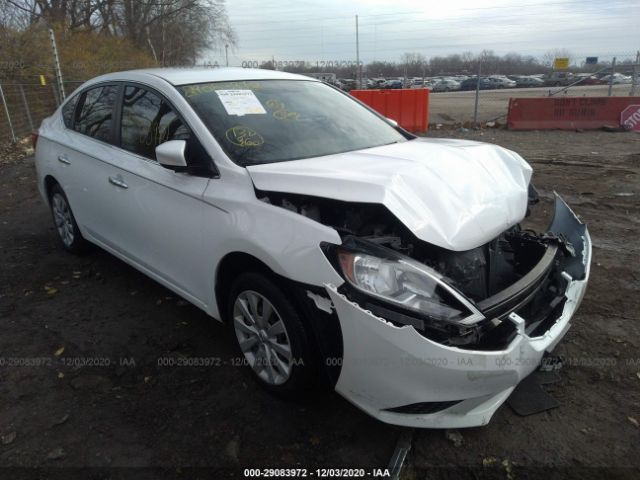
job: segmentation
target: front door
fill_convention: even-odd
[[[115,247],[146,271],[203,307],[210,296],[208,289],[213,272],[209,272],[203,259],[207,250],[202,235],[202,222],[206,205],[202,200],[203,193],[211,178],[205,175],[176,172],[161,165],[156,161],[155,146],[170,140],[187,140],[187,161],[191,163],[209,161],[198,140],[168,102],[156,92],[143,86],[128,85],[123,88],[121,119],[116,137],[119,148],[119,158],[110,166],[111,209],[118,212],[119,226],[113,241]]]

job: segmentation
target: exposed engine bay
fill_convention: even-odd
[[[507,230],[489,243],[467,251],[457,252],[444,249],[419,240],[382,205],[349,203],[329,199],[271,192],[258,192],[258,198],[264,201],[298,213],[337,230],[342,238],[351,235],[391,249],[410,257],[432,268],[450,280],[454,286],[471,299],[477,301],[484,300],[514,283],[529,271],[541,258],[549,242],[557,240],[552,236],[538,234],[528,230],[522,230],[517,226]],[[530,194],[530,203],[535,204],[538,198]]]
[[[504,320],[509,313],[522,310],[528,319],[527,332],[533,332],[544,323],[551,311],[560,307],[566,283],[555,266],[563,257],[575,255],[572,245],[564,238],[548,233],[541,234],[515,226],[504,231],[496,238],[485,244],[467,251],[452,251],[418,240],[384,205],[345,202],[329,199],[294,194],[257,191],[257,196],[260,200],[295,212],[335,229],[344,241],[352,237],[391,249],[430,267],[447,279],[448,283],[474,302],[491,323],[468,329],[445,326],[441,329],[429,322],[435,330],[426,335],[443,343],[472,346],[476,348],[492,348],[509,339],[514,330]],[[529,187],[529,207],[538,202],[536,189]],[[491,335],[486,335],[487,330],[495,330]]]

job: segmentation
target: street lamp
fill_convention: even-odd
[[[229,45],[227,44],[225,44],[225,52],[226,64],[227,68],[229,66],[228,53],[228,49]]]

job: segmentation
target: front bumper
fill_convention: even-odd
[[[545,352],[553,350],[569,328],[571,319],[583,297],[589,277],[591,254],[591,241],[587,230],[560,197],[556,196],[556,212],[550,231],[568,238],[578,251],[575,258],[567,264],[562,274],[568,283],[565,293],[566,300],[559,316],[546,332],[540,336],[530,337],[525,332],[525,321],[513,312],[508,318],[516,325],[517,334],[505,349],[491,351],[469,350],[439,344],[421,335],[411,326],[398,327],[351,302],[332,285],[325,285],[339,319],[343,337],[344,351],[341,370],[336,389],[341,395],[366,412],[384,422],[403,426],[437,428],[456,428],[486,425],[500,405],[506,400],[517,384],[538,367]],[[389,410],[417,404],[421,412],[432,405],[433,413],[401,413]]]

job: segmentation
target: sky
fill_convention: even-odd
[[[633,0],[352,0],[348,2],[336,0],[227,0],[227,13],[238,38],[237,46],[229,48],[229,64],[233,66],[273,59],[306,62],[356,61],[355,15],[359,18],[360,60],[366,63],[376,60],[399,61],[404,52],[419,52],[428,57],[470,51],[477,54],[486,48],[500,54],[512,52],[540,57],[552,49],[567,49],[577,58],[592,56],[609,59],[614,55],[632,57],[640,47],[640,1]],[[206,53],[203,60],[225,64],[224,46]]]

